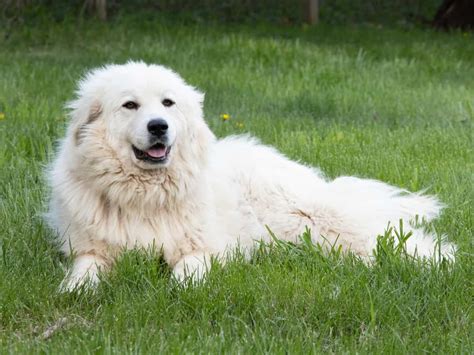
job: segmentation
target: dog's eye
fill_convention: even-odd
[[[163,106],[168,107],[172,106],[176,103],[170,99],[164,99],[162,102]]]
[[[132,101],[129,101],[125,103],[121,106],[123,107],[131,110],[134,109],[138,109],[138,105],[137,103]]]

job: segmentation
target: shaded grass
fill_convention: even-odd
[[[139,21],[128,16],[105,26],[89,23],[80,26],[51,24],[50,28],[22,28],[1,44],[0,69],[0,111],[6,114],[0,125],[0,343],[5,352],[205,352],[413,352],[470,353],[473,349],[472,302],[473,162],[472,123],[474,116],[474,46],[471,35],[354,27],[281,28],[258,26],[187,26],[161,21]],[[41,173],[65,124],[64,103],[71,98],[75,81],[89,68],[109,62],[123,62],[131,58],[169,65],[206,93],[205,113],[211,127],[219,136],[248,132],[275,146],[292,158],[321,167],[330,178],[343,174],[372,177],[413,190],[427,188],[449,206],[434,227],[459,245],[458,262],[451,268],[428,268],[417,262],[395,257],[370,268],[352,256],[324,255],[308,243],[297,247],[271,246],[259,251],[249,264],[237,259],[224,268],[214,267],[208,282],[196,288],[182,288],[169,280],[169,268],[153,254],[134,251],[126,253],[95,294],[59,295],[55,292],[63,274],[63,263],[41,218],[47,193]],[[64,316],[68,321],[47,340],[42,334]],[[229,112],[231,119],[223,123],[220,114]]]

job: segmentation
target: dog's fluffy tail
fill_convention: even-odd
[[[443,207],[438,198],[420,193],[411,193],[405,190],[394,187],[379,181],[349,177],[339,177],[329,184],[331,196],[337,196],[339,211],[345,215],[355,217],[354,223],[358,225],[366,236],[371,238],[368,242],[368,247],[373,249],[376,245],[376,235],[382,235],[389,225],[397,229],[402,220],[404,231],[413,233],[406,242],[406,249],[409,254],[421,257],[435,258],[437,260],[444,258],[454,260],[454,255],[456,248],[454,244],[446,242],[444,236],[438,237],[433,233],[426,231],[418,222],[428,222],[438,217]]]

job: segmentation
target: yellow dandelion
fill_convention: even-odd
[[[229,114],[225,113],[223,114],[220,115],[220,116],[223,121],[226,121],[230,119],[231,118]]]
[[[4,120],[5,118],[5,113],[4,112],[0,112],[0,120]]]
[[[236,125],[236,127],[242,129],[244,126],[245,125],[241,122],[237,122]]]

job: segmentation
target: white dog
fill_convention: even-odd
[[[307,226],[311,229],[314,242],[336,244],[363,257],[370,257],[378,235],[383,234],[389,222],[396,227],[401,219],[405,222],[405,229],[413,233],[406,245],[408,252],[423,257],[433,257],[438,253],[444,257],[453,258],[454,245],[444,242],[436,253],[436,238],[422,229],[409,226],[416,215],[429,221],[438,216],[441,206],[436,198],[408,192],[377,181],[348,177],[327,181],[318,170],[289,160],[274,149],[263,145],[248,136],[233,137],[217,140],[204,121],[202,109],[203,95],[185,82],[174,72],[161,66],[129,61],[126,65],[111,65],[91,71],[80,83],[75,100],[70,103],[71,119],[57,156],[49,172],[52,194],[48,221],[61,238],[62,250],[67,254],[74,253],[74,264],[62,284],[63,290],[72,290],[85,283],[97,283],[99,269],[108,269],[121,251],[128,248],[153,246],[162,249],[165,259],[179,280],[191,275],[202,277],[211,256],[222,257],[228,251],[239,247],[249,250],[257,240],[272,241],[266,226],[279,238],[295,242]]]

